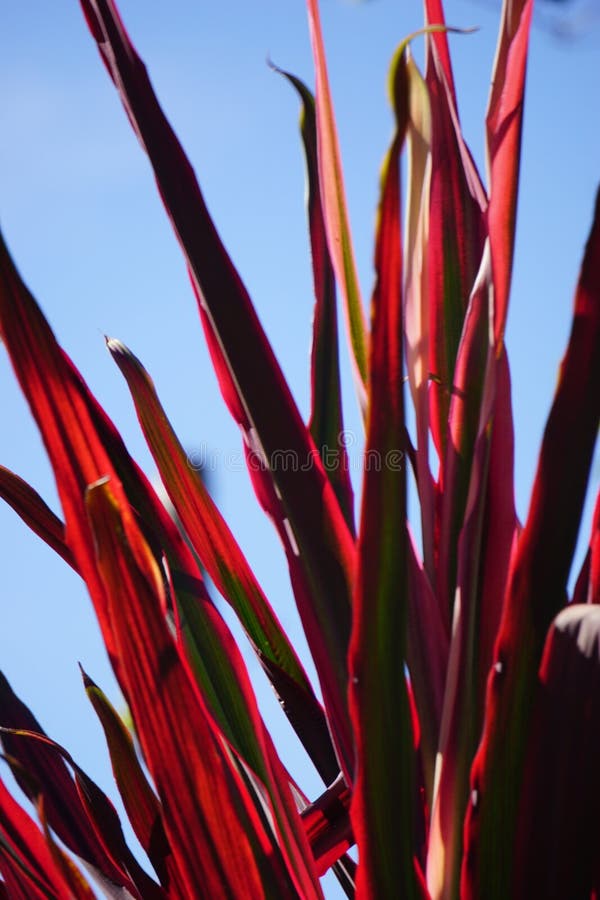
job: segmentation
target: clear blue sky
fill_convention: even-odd
[[[0,211],[4,231],[21,271],[62,342],[123,433],[134,456],[153,473],[124,383],[104,348],[103,333],[120,338],[142,359],[182,440],[190,447],[205,446],[216,464],[212,482],[217,498],[282,620],[297,634],[285,567],[269,523],[258,513],[239,454],[240,439],[221,401],[207,357],[195,305],[180,254],[155,189],[153,179],[87,31],[76,0],[53,4],[24,0],[1,11],[0,98]],[[304,6],[301,0],[154,3],[121,0],[121,12],[164,105],[196,169],[214,218],[251,294],[302,409],[308,411],[308,358],[312,296],[303,196],[304,170],[297,128],[298,104],[289,87],[266,67],[266,57],[313,83]],[[520,515],[525,514],[538,446],[567,334],[574,285],[600,176],[600,119],[597,106],[598,32],[573,43],[558,42],[539,26],[533,30],[527,94],[516,263],[508,336],[512,369],[517,440],[517,496]],[[84,584],[4,507],[0,506],[1,603],[0,666],[49,731],[114,795],[100,730],[80,684],[77,660],[116,698]],[[361,282],[367,298],[372,280],[372,241],[379,168],[392,129],[384,88],[388,63],[398,40],[422,24],[419,5],[381,0],[363,3],[323,0],[322,13]],[[479,164],[483,167],[483,119],[495,46],[498,9],[492,4],[454,0],[446,10],[449,24],[481,27],[476,35],[451,38],[464,131]],[[44,451],[3,353],[0,349],[1,416],[0,461],[29,480],[56,509],[56,494]],[[319,784],[301,761],[284,726],[276,726],[300,780],[311,794]],[[348,427],[359,429],[351,388],[347,391]],[[267,692],[261,690],[262,703],[272,712]],[[597,490],[600,473],[596,464],[592,481]]]

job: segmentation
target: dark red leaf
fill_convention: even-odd
[[[57,517],[33,488],[17,475],[4,467],[0,465],[0,495],[17,513],[27,525],[53,549],[70,565],[75,568],[72,554],[66,543],[64,523]]]
[[[566,898],[570,900],[589,900],[593,889],[600,887],[600,868],[598,850],[600,843],[600,825],[598,814],[600,799],[600,769],[597,763],[600,753],[600,609],[586,605],[574,605],[558,614],[551,627],[545,645],[539,675],[540,686],[536,692],[530,738],[527,748],[520,796],[514,847],[515,861],[511,897],[515,900]]]
[[[42,833],[36,824],[17,803],[0,779],[0,872],[5,879],[10,900],[70,900],[69,892],[55,863]]]
[[[301,812],[303,822],[319,874],[324,874],[354,843],[350,821],[351,792],[340,777],[328,790]]]
[[[471,774],[471,796],[465,829],[466,854],[463,866],[462,891],[465,899],[505,900],[511,893],[512,845],[537,672],[548,627],[567,599],[567,582],[573,556],[600,417],[600,194],[576,292],[573,323],[568,347],[562,363],[556,393],[543,438],[528,517],[512,559],[499,633],[487,689],[486,716],[482,740]]]
[[[272,891],[293,891],[293,873],[284,866],[280,851],[257,809],[257,803],[243,781],[231,750],[227,747],[194,682],[180,648],[171,635],[161,612],[163,579],[151,553],[126,508],[120,510],[107,484],[100,483],[89,489],[87,504],[97,543],[98,565],[111,596],[110,610],[132,712],[144,754],[162,804],[164,827],[189,895],[204,893],[214,897],[227,893],[264,897]],[[318,892],[309,892],[308,896],[318,896]]]
[[[17,783],[33,803],[37,802],[39,797],[43,797],[44,815],[50,827],[70,850],[102,873],[114,884],[129,885],[129,879],[120,866],[110,856],[100,842],[81,800],[75,783],[67,767],[59,755],[51,748],[38,741],[26,740],[3,730],[0,739]],[[45,737],[44,730],[25,704],[15,695],[4,675],[0,672],[0,727],[22,731],[34,732]]]
[[[110,0],[82,0],[82,6],[103,60],[117,88],[133,126],[152,163],[159,190],[187,260],[213,362],[226,401],[239,424],[258,471],[253,473],[255,480],[268,482],[263,495],[277,487],[270,507],[284,541],[301,616],[319,676],[338,751],[346,774],[351,773],[353,752],[346,700],[347,665],[346,660],[350,629],[350,602],[355,546],[312,439],[301,418],[246,291],[212,223],[192,169],[158,103],[145,70]],[[299,466],[275,466],[272,461],[281,453],[292,453]]]
[[[169,886],[174,878],[177,884],[178,873],[172,859],[172,852],[165,834],[160,802],[147,780],[137,756],[132,739],[124,724],[104,694],[84,672],[83,674],[85,689],[103,727],[111,759],[114,776],[131,826],[152,864],[163,886]],[[182,887],[178,884],[176,892],[183,894]]]
[[[415,854],[413,793],[415,760],[412,714],[405,672],[408,593],[408,532],[406,518],[406,463],[403,457],[404,427],[402,327],[402,264],[400,186],[400,154],[408,119],[408,81],[404,46],[396,57],[393,79],[397,130],[384,167],[375,258],[376,273],[368,384],[367,457],[373,461],[366,469],[359,532],[359,556],[350,659],[350,706],[356,741],[356,778],[352,803],[352,822],[358,848],[357,897],[363,900],[396,896],[423,898],[428,896]]]

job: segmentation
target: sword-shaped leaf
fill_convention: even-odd
[[[75,567],[73,556],[66,543],[64,524],[48,506],[36,491],[26,482],[4,466],[0,466],[0,495],[15,511],[28,526],[65,560],[70,566]]]
[[[357,769],[352,806],[352,821],[358,849],[357,897],[363,900],[387,897],[425,898],[427,894],[415,852],[414,830],[415,810],[414,784],[415,752],[411,709],[405,671],[408,594],[408,533],[406,517],[406,465],[403,455],[404,440],[401,211],[400,204],[400,156],[408,119],[408,80],[404,44],[399,50],[392,71],[392,87],[397,129],[384,166],[375,257],[376,283],[374,292],[368,390],[367,454],[379,463],[367,467],[361,511],[358,549],[359,558],[350,659],[350,705],[356,739]]]
[[[466,851],[462,875],[462,896],[467,900],[484,897],[488,900],[502,900],[511,895],[513,848],[520,789],[538,668],[549,624],[567,600],[567,581],[572,561],[596,437],[600,421],[600,199],[599,195],[576,293],[571,337],[561,367],[555,396],[544,434],[527,520],[513,553],[499,631],[487,691],[483,737],[471,772],[471,796],[465,828]]]
[[[495,297],[495,337],[497,341],[503,340],[506,320],[512,271],[516,216],[527,57],[533,0],[504,0],[495,62],[486,119],[486,142],[489,189],[489,207],[487,213],[488,230],[490,238]]]
[[[366,390],[368,359],[368,332],[356,268],[346,201],[340,152],[326,63],[318,0],[307,0],[307,8],[316,79],[316,89],[315,93],[319,175],[321,199],[329,249],[338,284],[343,295],[349,338],[359,402],[364,412],[366,407]]]
[[[334,489],[350,530],[354,533],[354,499],[346,447],[343,440],[344,432],[339,362],[335,275],[327,243],[326,227],[321,199],[318,153],[317,126],[314,97],[302,81],[289,73],[278,70],[294,86],[302,102],[300,123],[307,173],[307,200],[315,302],[311,359],[311,403],[310,430]]]
[[[122,343],[111,339],[107,343],[110,352],[127,381],[143,431],[173,505],[198,556],[217,588],[236,612],[262,663],[268,660],[265,670],[269,676],[277,669],[283,670],[276,680],[284,710],[295,713],[292,723],[325,780],[329,783],[337,776],[337,766],[322,708],[316,699],[303,668],[234,537],[197,473],[191,468],[186,452],[178,440],[161,405],[150,377],[137,358]],[[288,684],[294,699],[288,705],[286,696]],[[304,699],[300,708],[300,693]]]
[[[164,587],[162,577],[152,554],[127,510],[119,508],[108,484],[99,483],[88,490],[87,507],[97,543],[98,565],[110,595],[110,609],[133,717],[145,759],[161,800],[165,830],[187,892],[192,896],[202,894],[267,897],[278,891],[295,896],[298,892],[294,867],[288,869],[269,823],[273,810],[264,817],[255,788],[251,790],[233,753],[217,727],[195,683],[178,641],[173,638],[162,614]],[[308,896],[319,897],[318,887],[311,887],[307,867],[299,881]]]
[[[600,887],[600,870],[598,866],[600,771],[597,762],[600,751],[600,610],[597,606],[573,605],[557,615],[548,633],[542,659],[520,796],[515,848],[514,874],[511,895],[516,900],[563,898],[588,898],[595,895]]]
[[[246,291],[213,225],[192,168],[157,101],[144,67],[128,37],[111,0],[82,0],[82,7],[104,63],[117,88],[132,125],[150,159],[163,200],[187,261],[213,362],[224,397],[243,432],[246,445],[260,465],[253,475],[262,497],[272,497],[269,506],[285,546],[300,613],[319,676],[340,759],[347,776],[351,773],[353,753],[346,698],[347,668],[346,658],[350,631],[350,602],[355,552],[353,540],[312,439],[303,422]],[[292,453],[299,466],[272,465],[280,453]]]
[[[165,834],[160,802],[147,780],[140,763],[130,734],[116,711],[103,693],[87,675],[83,673],[85,690],[104,730],[115,779],[130,823],[141,845],[153,866],[162,885],[170,889],[171,882],[175,880],[174,892],[183,895],[182,886],[177,884],[178,871],[173,864],[172,852]]]

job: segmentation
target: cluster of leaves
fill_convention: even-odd
[[[488,187],[484,186],[461,133],[446,30],[440,0],[426,0],[426,65],[422,76],[404,41],[393,63],[390,82],[396,128],[382,174],[370,328],[365,320],[355,268],[317,2],[306,0],[316,71],[315,97],[296,77],[283,73],[300,95],[309,189],[309,219],[316,303],[312,360],[312,413],[305,425],[239,276],[213,226],[192,168],[166,119],[112,0],[80,0],[91,34],[155,174],[157,185],[186,260],[208,346],[225,402],[240,427],[256,496],[277,529],[287,557],[293,591],[319,679],[322,704],[234,537],[185,455],[142,364],[116,339],[106,342],[129,387],[138,417],[181,526],[176,525],[50,329],[2,244],[0,248],[0,334],[42,437],[56,477],[64,523],[17,474],[0,469],[0,492],[26,522],[84,579],[137,736],[135,743],[101,689],[84,673],[84,687],[102,724],[124,808],[154,871],[149,876],[129,849],[112,804],[65,750],[49,738],[3,677],[0,681],[0,726],[5,760],[39,815],[37,824],[0,782],[0,896],[12,898],[93,898],[90,874],[107,896],[147,898],[321,898],[320,876],[332,866],[348,896],[425,898],[592,897],[600,892],[597,755],[600,743],[600,508],[597,504],[586,559],[570,597],[568,581],[600,416],[600,204],[596,212],[577,288],[572,329],[546,428],[526,523],[517,521],[513,493],[513,442],[509,368],[503,341],[511,276],[526,63],[532,0],[509,0],[504,5],[487,119]],[[323,795],[310,803],[285,770],[260,715],[241,653],[205,586],[200,564],[237,615],[296,733],[324,781]],[[408,463],[366,467],[358,523],[345,451],[337,439],[343,427],[339,372],[336,291],[342,296],[368,453]],[[407,466],[416,481],[422,535],[418,548],[406,519]],[[402,229],[401,153],[408,159],[406,222]],[[312,463],[296,467],[271,465],[281,451]],[[405,391],[414,405],[414,435],[406,427]],[[358,866],[346,852],[357,844]]]

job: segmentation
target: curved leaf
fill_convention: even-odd
[[[495,297],[495,341],[503,341],[512,271],[518,188],[526,70],[533,0],[504,0],[497,48],[486,120],[486,147],[490,198],[487,219],[490,238]]]
[[[176,883],[175,892],[183,896],[182,886],[177,884],[178,873],[172,859],[172,852],[165,834],[160,802],[147,780],[137,756],[131,736],[117,713],[104,694],[82,670],[85,689],[104,730],[109,751],[115,780],[131,825],[141,845],[153,866],[162,885],[168,887],[174,878]]]
[[[318,0],[307,0],[307,6],[311,40],[316,76],[316,114],[321,200],[327,235],[329,249],[338,284],[344,296],[345,309],[360,407],[365,411],[368,361],[368,332],[360,292],[348,216],[338,138],[327,71]]]
[[[397,129],[384,167],[375,258],[377,278],[373,299],[373,326],[371,346],[366,457],[378,461],[366,469],[359,532],[359,558],[350,659],[350,706],[356,741],[357,760],[351,819],[358,846],[357,897],[361,900],[398,896],[421,899],[427,896],[420,867],[414,856],[414,737],[410,702],[405,672],[408,589],[408,534],[406,520],[406,464],[403,458],[404,430],[402,326],[402,263],[399,159],[408,119],[406,58],[403,44],[397,54],[393,79]]]
[[[354,543],[309,432],[303,422],[246,291],[214,227],[192,169],[158,103],[144,67],[130,41],[111,0],[82,0],[82,7],[103,60],[117,88],[134,129],[150,159],[165,206],[186,257],[210,351],[223,395],[241,429],[254,466],[253,481],[263,499],[270,497],[269,507],[285,546],[300,614],[316,666],[341,763],[348,777],[351,773],[353,754],[346,698],[347,668],[346,658],[350,631],[350,601],[355,552]],[[274,465],[279,455],[292,453],[297,465]]]
[[[98,566],[110,592],[113,622],[134,719],[144,754],[162,803],[165,830],[188,893],[218,896],[224,892],[267,898],[272,891],[295,892],[272,833],[258,811],[256,799],[251,796],[229,750],[214,723],[160,612],[163,581],[149,548],[125,510],[120,510],[107,484],[99,483],[88,490],[87,505],[98,548]]]
[[[600,193],[578,283],[570,341],[560,369],[559,381],[544,434],[527,520],[512,558],[500,627],[487,689],[484,734],[471,772],[471,796],[465,828],[466,853],[462,873],[462,896],[467,900],[485,896],[487,900],[503,900],[510,895],[512,874],[512,845],[536,678],[547,630],[553,618],[567,600],[567,586],[600,417]]]
[[[143,431],[173,505],[198,556],[217,588],[234,609],[261,660],[269,677],[279,669],[281,674],[276,680],[285,709],[293,709],[297,714],[291,722],[300,727],[299,736],[327,782],[333,781],[337,774],[337,767],[322,708],[316,699],[303,668],[236,541],[201,480],[193,469],[162,408],[150,377],[136,357],[122,343],[108,339],[107,346],[125,378],[132,395]],[[293,700],[288,706],[286,695],[288,684],[293,692]]]
[[[534,897],[544,900],[561,897],[583,900],[595,895],[600,887],[600,869],[598,864],[600,781],[600,772],[597,762],[600,751],[600,610],[597,606],[571,605],[556,617],[547,636],[539,673],[539,688],[536,693],[531,730],[524,767],[514,848],[514,874],[511,896],[518,900]]]
[[[72,554],[66,542],[64,523],[57,517],[40,496],[29,484],[4,466],[0,466],[0,495],[17,513],[26,524],[68,563],[71,567],[76,568]]]
[[[327,243],[326,228],[321,200],[318,155],[317,126],[314,97],[301,80],[287,72],[277,69],[297,90],[302,103],[300,123],[307,171],[307,200],[315,298],[311,360],[311,413],[309,427],[351,532],[355,533],[354,518],[354,499],[346,447],[343,440],[344,430],[340,381],[335,276]]]

